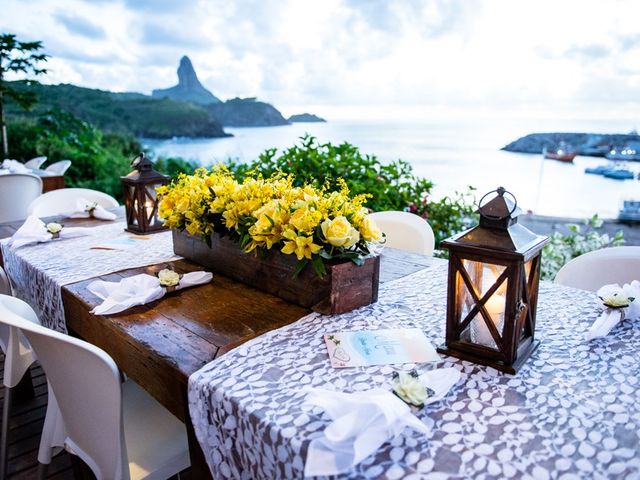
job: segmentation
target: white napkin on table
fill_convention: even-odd
[[[635,298],[628,307],[622,308],[612,308],[605,305],[605,308],[601,315],[596,319],[587,332],[587,340],[605,336],[619,323],[624,319],[635,320],[640,319],[640,283],[637,279],[628,284],[624,284],[621,288],[618,284],[610,284],[602,287],[595,293],[602,299],[616,295],[623,295],[628,298]]]
[[[76,209],[63,215],[69,218],[88,218],[93,217],[102,220],[116,220],[117,215],[108,211],[100,205],[83,198],[78,198],[76,202]],[[88,210],[93,207],[91,211]]]
[[[101,304],[95,307],[91,312],[100,315],[106,315],[118,313],[137,305],[143,305],[162,298],[167,292],[167,288],[161,286],[158,277],[146,274],[141,274],[126,278],[118,282],[96,281],[92,282],[87,286],[88,290],[103,300]],[[184,274],[175,288],[177,290],[210,282],[212,278],[212,273],[203,271],[198,271]]]
[[[12,173],[29,173],[32,171],[22,163],[16,160],[9,159],[5,159],[2,163],[2,167],[9,170],[11,174]]]
[[[24,223],[14,234],[10,239],[8,243],[8,247],[18,248],[26,245],[50,241],[54,239],[53,234],[48,231],[44,222],[34,216],[29,216]],[[58,238],[72,238],[88,235],[92,232],[90,228],[80,227],[63,227],[58,234]]]
[[[309,445],[305,467],[305,476],[334,475],[345,472],[376,451],[380,446],[400,433],[408,426],[425,434],[429,432],[425,424],[411,413],[411,407],[389,390],[377,389],[354,393],[337,392],[323,389],[309,389],[305,403],[322,408],[333,421],[324,431],[322,436],[313,439]],[[436,393],[425,401],[425,405],[442,399],[447,393],[460,379],[460,372],[453,368],[431,370],[420,377],[425,385]]]

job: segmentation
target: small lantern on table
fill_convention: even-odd
[[[517,223],[517,217],[521,212],[514,196],[501,187],[488,193],[479,201],[480,224],[441,243],[449,252],[446,340],[446,346],[437,349],[442,353],[473,362],[493,367],[501,371],[514,374],[539,345],[535,338],[535,322],[540,270],[541,251],[547,241],[547,237],[537,235]],[[495,191],[496,196],[484,204],[484,200]]]
[[[162,221],[158,216],[158,205],[159,201],[156,191],[157,187],[168,183],[169,177],[153,170],[153,163],[142,153],[132,161],[133,172],[121,178],[124,190],[127,225],[126,231],[136,234],[148,234],[166,230]]]

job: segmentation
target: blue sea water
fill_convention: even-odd
[[[480,195],[499,186],[503,186],[513,192],[522,208],[541,215],[584,217],[597,213],[604,218],[615,218],[624,199],[640,199],[640,180],[620,181],[583,173],[585,168],[607,163],[606,159],[578,156],[572,165],[552,160],[544,160],[540,154],[523,154],[500,151],[501,147],[520,137],[532,132],[561,132],[626,133],[634,127],[625,121],[574,119],[565,120],[541,119],[485,119],[413,121],[330,121],[326,123],[302,123],[278,127],[242,128],[226,128],[234,137],[214,139],[179,139],[145,142],[157,155],[176,156],[195,160],[206,166],[232,157],[241,161],[251,161],[267,148],[275,147],[281,149],[293,145],[305,132],[314,135],[322,142],[338,142],[347,141],[360,147],[363,152],[376,155],[383,161],[402,159],[412,163],[416,174],[427,177],[435,183],[434,198],[464,190],[469,185],[476,187]],[[640,162],[631,162],[626,166],[637,173],[640,173]]]

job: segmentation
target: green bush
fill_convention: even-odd
[[[306,135],[300,138],[300,143],[279,153],[277,149],[269,149],[262,153],[256,161],[246,164],[230,161],[226,163],[240,180],[249,172],[255,171],[268,176],[277,171],[294,174],[296,186],[308,183],[320,186],[326,182],[335,188],[337,178],[343,178],[353,194],[369,193],[371,197],[366,206],[374,211],[395,210],[409,211],[417,214],[428,220],[433,229],[437,242],[466,228],[473,213],[473,190],[437,201],[430,201],[429,196],[433,186],[431,181],[414,175],[412,167],[407,161],[397,160],[384,165],[373,155],[362,154],[357,147],[346,142],[336,145],[329,143],[321,144],[314,136]]]
[[[25,161],[36,156],[44,155],[48,157],[47,165],[67,158],[73,162],[65,175],[65,183],[67,187],[76,187],[89,188],[105,192],[122,201],[123,197],[120,177],[131,171],[130,161],[142,150],[141,144],[132,136],[112,133],[105,133],[65,111],[54,109],[35,120],[20,119],[9,122],[10,157]],[[156,169],[175,178],[179,172],[191,173],[198,165],[178,158],[160,158],[156,163]]]
[[[553,280],[560,268],[572,259],[585,253],[595,250],[624,244],[623,231],[618,231],[612,239],[608,234],[601,234],[597,231],[602,227],[602,222],[596,214],[592,218],[585,220],[584,227],[576,224],[567,224],[570,234],[564,235],[555,231],[549,238],[549,242],[545,246],[542,253],[541,276],[542,280]]]

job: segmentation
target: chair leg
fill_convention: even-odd
[[[4,393],[4,398],[1,433],[0,440],[0,480],[4,480],[7,475],[8,453],[8,439],[11,398],[13,393],[13,388],[9,388],[5,386]]]
[[[38,463],[38,471],[37,476],[38,474],[38,480],[45,480],[47,477],[47,472],[48,464]]]

